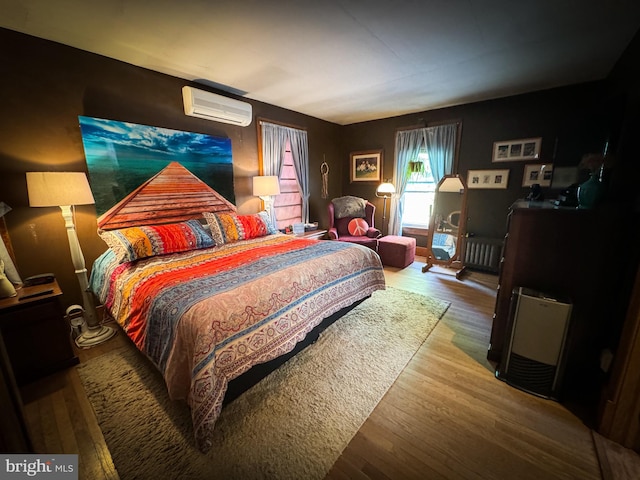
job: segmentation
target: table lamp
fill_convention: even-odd
[[[97,318],[92,292],[90,292],[84,258],[80,246],[75,228],[73,206],[78,205],[85,205],[95,203],[86,175],[82,172],[26,172],[29,203],[31,207],[44,207],[59,206],[62,213],[67,231],[72,260],[82,292],[85,325],[81,327],[81,332],[75,340],[77,345],[82,348],[88,348],[99,344],[109,339],[116,333],[114,329],[100,324]]]
[[[279,176],[255,176],[253,179],[253,195],[261,198],[264,203],[264,208],[269,214],[273,226],[276,226],[277,224],[273,208],[272,196],[280,194]]]

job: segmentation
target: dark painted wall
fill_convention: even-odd
[[[617,162],[615,168],[612,172],[612,181],[616,197],[621,203],[634,202],[636,211],[640,211],[640,159],[638,140],[640,129],[640,31],[639,31],[615,67],[609,78],[609,87],[604,101],[618,107],[615,112],[619,133],[618,142],[614,151],[617,153]]]
[[[57,275],[65,294],[65,304],[80,303],[80,296],[73,271],[62,217],[56,208],[35,209],[28,206],[25,172],[35,170],[60,170],[87,171],[77,116],[85,115],[229,137],[233,147],[236,202],[241,213],[256,212],[259,206],[258,199],[251,195],[251,177],[258,174],[257,131],[255,123],[244,128],[188,117],[183,114],[181,87],[189,82],[6,29],[0,29],[3,60],[0,64],[0,198],[14,209],[5,216],[17,257],[17,265],[22,277],[50,270]],[[638,106],[638,39],[617,71],[615,89],[609,91],[607,82],[599,82],[355,124],[343,127],[271,105],[244,99],[253,105],[254,115],[307,128],[309,135],[311,196],[309,218],[327,226],[326,205],[330,199],[345,194],[360,195],[378,204],[376,223],[381,226],[382,200],[375,197],[375,185],[349,183],[349,152],[380,148],[384,151],[383,178],[392,177],[395,132],[398,128],[448,120],[461,120],[462,132],[458,172],[465,176],[468,169],[510,168],[509,189],[470,191],[468,206],[468,229],[478,235],[498,238],[504,236],[507,207],[515,200],[526,196],[527,189],[521,187],[524,162],[491,164],[493,141],[542,136],[542,161],[563,165],[576,165],[583,153],[600,150],[607,136],[627,138],[625,153],[634,153],[635,143],[629,140],[637,130]],[[96,234],[95,210],[92,206],[78,207],[77,226],[88,267],[106,247]],[[320,165],[325,159],[329,165],[329,200],[321,199]],[[556,196],[558,192],[547,191],[548,199]],[[557,155],[553,158],[556,137],[558,141]]]
[[[17,267],[22,277],[44,272],[56,273],[64,293],[64,305],[81,302],[77,280],[74,274],[63,220],[59,208],[32,208],[28,206],[25,171],[87,171],[77,116],[83,115],[227,137],[232,139],[236,203],[241,213],[255,213],[259,208],[259,200],[251,195],[251,177],[258,174],[257,130],[255,120],[249,127],[238,127],[186,116],[183,112],[181,89],[186,81],[62,45],[0,28],[2,55],[0,79],[0,199],[14,209],[5,216],[17,259]],[[311,179],[310,219],[327,225],[326,205],[328,201],[321,198],[320,165],[325,159],[330,167],[329,198],[341,195],[342,162],[340,156],[338,125],[259,102],[250,101],[255,116],[302,127],[308,129]],[[105,247],[96,232],[95,208],[91,206],[77,207],[77,230],[88,268]]]
[[[608,119],[608,108],[603,108],[602,99],[605,89],[605,82],[596,82],[436,110],[346,126],[343,133],[345,146],[344,157],[348,159],[349,151],[382,147],[385,156],[384,177],[393,177],[396,129],[447,121],[460,121],[462,130],[457,173],[466,181],[468,169],[510,169],[508,186],[507,190],[470,190],[468,196],[468,213],[467,230],[481,236],[501,239],[505,233],[507,208],[516,200],[527,196],[530,188],[521,186],[525,164],[552,163],[556,166],[577,166],[584,153],[601,151],[612,127]],[[541,160],[492,163],[493,142],[534,137],[542,137]],[[375,185],[350,184],[346,175],[343,179],[345,192],[366,197],[382,208],[382,202],[375,198]],[[559,191],[545,188],[546,198],[557,198]],[[381,215],[377,213],[377,221],[381,220]]]
[[[627,299],[630,295],[640,260],[640,155],[638,147],[638,140],[640,129],[640,30],[631,42],[611,73],[604,102],[616,106],[615,117],[619,134],[613,149],[616,154],[616,162],[609,179],[609,191],[611,200],[622,208],[631,207],[628,225],[621,227],[628,228],[633,238],[631,242],[635,249],[628,252],[621,252],[621,260],[626,267],[625,274],[618,278],[609,280],[618,286],[618,312],[611,312],[620,316],[626,314]],[[623,325],[619,324],[611,333],[612,338],[617,339],[621,333]],[[612,231],[617,231],[619,226],[612,224]]]

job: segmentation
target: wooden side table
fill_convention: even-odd
[[[0,300],[0,329],[17,384],[22,385],[64,368],[77,364],[78,359],[74,352],[71,342],[70,328],[64,317],[64,311],[60,302],[62,291],[55,280],[51,283],[18,289],[18,296]]]
[[[296,235],[297,236],[305,238],[316,239],[320,239],[324,238],[324,237],[327,232],[327,230],[323,230],[320,229],[316,230],[310,231],[306,231],[302,234]]]

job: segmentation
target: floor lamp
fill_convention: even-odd
[[[29,203],[31,207],[44,207],[59,206],[65,221],[72,261],[80,284],[82,295],[85,321],[81,328],[81,332],[75,340],[77,345],[82,348],[88,348],[99,344],[111,338],[116,332],[113,328],[100,325],[96,314],[93,296],[89,289],[87,274],[84,257],[79,243],[74,223],[74,213],[71,208],[77,205],[85,205],[95,203],[86,175],[82,172],[26,172]]]
[[[383,230],[385,225],[386,211],[386,205],[387,199],[391,197],[395,192],[395,188],[393,184],[388,182],[384,182],[379,185],[376,191],[376,196],[383,198],[383,209],[382,222]]]
[[[280,194],[279,176],[255,176],[253,179],[253,195],[261,198],[264,203],[265,209],[269,214],[273,226],[277,229],[277,221],[275,217],[275,213],[273,207],[272,196]]]

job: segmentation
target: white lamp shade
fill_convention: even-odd
[[[381,183],[378,187],[376,193],[380,195],[390,196],[391,194],[395,193],[395,188],[393,184],[386,182],[385,183]]]
[[[280,194],[280,189],[279,180],[278,176],[257,176],[253,178],[253,195],[258,197],[265,196],[276,195]]]
[[[86,175],[82,172],[27,172],[26,174],[29,202],[31,207],[42,207],[91,204],[95,203]]]

